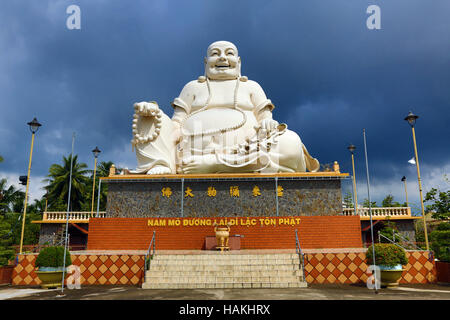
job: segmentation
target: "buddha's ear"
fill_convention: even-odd
[[[207,62],[207,58],[205,56],[204,60],[204,64],[208,63]]]
[[[241,75],[241,59],[239,56],[238,63],[238,68],[239,78]]]

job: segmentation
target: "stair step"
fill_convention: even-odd
[[[185,272],[192,271],[190,272],[213,271],[219,271],[223,272],[228,271],[244,271],[249,272],[272,271],[290,271],[299,270],[299,264],[269,265],[265,264],[255,265],[181,265],[150,264],[150,271],[174,271]]]
[[[296,277],[290,276],[292,277],[210,277],[188,278],[168,277],[150,278],[146,278],[145,281],[149,283],[175,283],[179,284],[194,283],[257,283],[275,283],[296,282],[301,281],[300,277]]]
[[[217,254],[194,254],[190,255],[186,254],[156,254],[154,259],[169,260],[202,260],[221,259],[226,260],[231,259],[236,260],[257,259],[255,260],[272,259],[298,259],[298,254],[248,254],[250,255],[242,254],[235,254],[219,253]]]
[[[219,276],[225,276],[229,277],[231,276],[235,277],[246,276],[280,276],[278,277],[287,276],[300,276],[303,272],[300,270],[293,270],[281,271],[277,270],[255,271],[247,272],[249,271],[231,270],[233,271],[228,270],[224,271],[220,270],[214,271],[209,270],[203,271],[183,271],[175,270],[167,271],[161,270],[157,271],[151,270],[146,272],[146,277],[162,277],[166,276],[179,277],[181,274],[185,277],[208,276],[216,277]]]
[[[222,253],[181,255],[157,255],[151,260],[149,269],[145,273],[145,281],[142,288],[147,289],[177,289],[212,288],[287,288],[292,287],[299,288],[308,285],[303,280],[303,273],[300,269],[300,262],[297,254],[230,254],[226,252]]]
[[[278,259],[262,261],[263,260],[244,260],[238,259],[240,260],[224,260],[220,261],[214,260],[175,260],[171,261],[159,260],[152,260],[150,265],[187,265],[185,266],[194,265],[252,265],[281,264],[299,264],[299,259]]]
[[[281,282],[279,283],[206,283],[196,283],[178,284],[164,283],[158,284],[144,283],[142,287],[144,289],[192,289],[203,288],[201,289],[209,288],[213,289],[240,288],[307,288],[307,282]]]

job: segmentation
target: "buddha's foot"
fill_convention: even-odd
[[[170,174],[172,173],[170,168],[163,166],[155,166],[146,173],[149,175],[155,175]]]
[[[182,164],[183,164],[182,172],[185,174],[212,173],[220,171],[221,165],[217,163],[215,155],[204,155],[202,156],[192,156],[183,160]]]

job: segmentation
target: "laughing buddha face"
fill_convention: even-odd
[[[216,80],[226,80],[237,79],[240,75],[240,58],[238,55],[238,51],[236,47],[233,43],[226,41],[218,41],[213,43],[208,47],[207,52],[207,56],[205,59],[205,67],[206,75],[209,79]]]

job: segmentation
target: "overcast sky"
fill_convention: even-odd
[[[42,182],[52,163],[61,163],[62,156],[70,154],[72,131],[76,134],[75,153],[92,168],[94,160],[91,151],[97,145],[102,151],[99,160],[112,161],[119,167],[135,168],[136,161],[130,147],[133,102],[156,100],[167,115],[172,116],[170,104],[187,82],[203,74],[203,58],[209,43],[218,40],[229,40],[237,45],[242,61],[242,74],[259,83],[275,105],[274,118],[299,134],[311,154],[322,163],[338,161],[343,172],[351,172],[351,158],[346,146],[356,144],[358,198],[361,202],[367,195],[364,153],[362,131],[366,128],[372,196],[379,203],[389,192],[399,201],[405,201],[401,176],[407,176],[410,201],[419,205],[416,167],[406,162],[414,156],[411,127],[403,120],[410,110],[419,116],[416,131],[421,172],[425,191],[433,187],[450,188],[443,175],[450,173],[450,25],[448,0],[392,0],[242,1],[94,0],[85,1],[1,0],[0,7],[0,153],[5,159],[0,165],[0,176],[17,185],[19,175],[26,175],[31,136],[26,123],[36,117],[43,125],[36,135],[30,188],[32,197],[42,196]],[[81,30],[68,30],[66,8],[73,3],[81,8]],[[369,30],[366,25],[368,5],[377,4],[381,10],[381,30]],[[352,190],[349,180],[344,182],[344,190]]]

